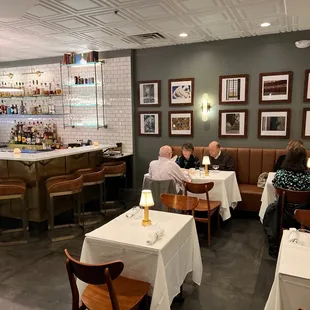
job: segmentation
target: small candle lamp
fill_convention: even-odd
[[[202,165],[205,165],[205,176],[208,176],[209,175],[208,166],[209,164],[210,166],[210,161],[209,156],[204,156],[203,159]]]
[[[154,202],[151,190],[142,190],[141,197],[139,205],[142,207],[144,207],[144,218],[142,221],[142,226],[147,226],[151,225],[151,221],[149,218],[149,207],[150,207],[154,206]]]
[[[308,170],[310,167],[310,158],[308,158],[307,164]]]

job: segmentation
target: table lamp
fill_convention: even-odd
[[[308,158],[307,164],[308,170],[310,167],[310,158]]]
[[[208,176],[209,175],[208,166],[209,164],[210,166],[210,161],[209,156],[204,156],[203,159],[202,165],[205,165],[205,176]]]
[[[142,226],[148,226],[152,224],[150,219],[149,218],[149,207],[150,207],[154,206],[154,202],[151,190],[142,190],[141,197],[139,205],[142,207],[144,207],[144,218],[142,221]]]

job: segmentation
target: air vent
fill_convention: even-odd
[[[129,37],[129,38],[134,40],[140,43],[144,43],[154,41],[161,41],[166,39],[163,35],[157,32],[155,33],[150,33],[135,35]]]

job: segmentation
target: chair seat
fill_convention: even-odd
[[[26,184],[24,181],[17,179],[0,179],[0,196],[19,195],[24,195],[26,190]]]
[[[126,164],[127,163],[119,161],[121,162],[111,162],[105,163],[100,167],[105,169],[106,177],[112,177],[116,175],[118,176],[125,175],[126,173]]]
[[[46,187],[47,191],[49,194],[54,193],[66,192],[71,191],[79,191],[82,189],[83,185],[83,178],[81,175],[71,174],[69,175],[65,175],[48,178],[46,182]]]
[[[262,195],[263,189],[258,187],[256,186],[258,185],[246,184],[239,184],[239,189],[241,194],[259,195],[260,196]]]
[[[113,281],[113,284],[118,301],[119,302],[120,310],[131,309],[135,307],[142,299],[148,292],[150,288],[150,284],[148,283],[123,277],[120,276]],[[107,285],[105,284],[103,285],[88,285],[83,293],[81,298],[83,303],[88,309],[95,310],[111,310],[112,308],[110,297]]]
[[[202,212],[208,212],[208,205],[207,200],[200,199],[197,208],[195,208],[195,211]],[[220,207],[221,203],[220,201],[210,201],[210,216],[217,211],[218,208]],[[199,222],[208,222],[208,218],[202,218],[198,216],[194,216],[195,220]]]
[[[84,185],[86,183],[103,182],[105,177],[105,171],[103,167],[101,168],[91,168],[81,169],[75,172],[78,174],[82,175],[83,177],[83,181]]]

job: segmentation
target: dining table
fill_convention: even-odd
[[[201,254],[198,239],[194,218],[190,215],[185,215],[181,214],[150,210],[149,215],[153,225],[142,227],[143,210],[139,208],[138,212],[132,215],[132,209],[124,213],[97,229],[85,235],[80,259],[82,263],[93,264],[102,264],[120,259],[124,264],[124,269],[121,275],[132,279],[144,281],[151,284],[151,289],[148,295],[152,296],[150,310],[168,310],[175,296],[179,294],[180,288],[188,274],[192,272],[191,276],[194,283],[200,285],[203,271]],[[153,237],[159,229],[163,232],[162,236],[153,244],[148,243],[149,239]],[[77,280],[80,297],[83,292],[87,284]]]
[[[262,223],[263,221],[263,220],[267,207],[276,200],[276,194],[275,189],[272,183],[273,180],[275,175],[275,172],[269,172],[268,175],[264,188],[261,199],[261,205],[259,213],[259,216]]]

